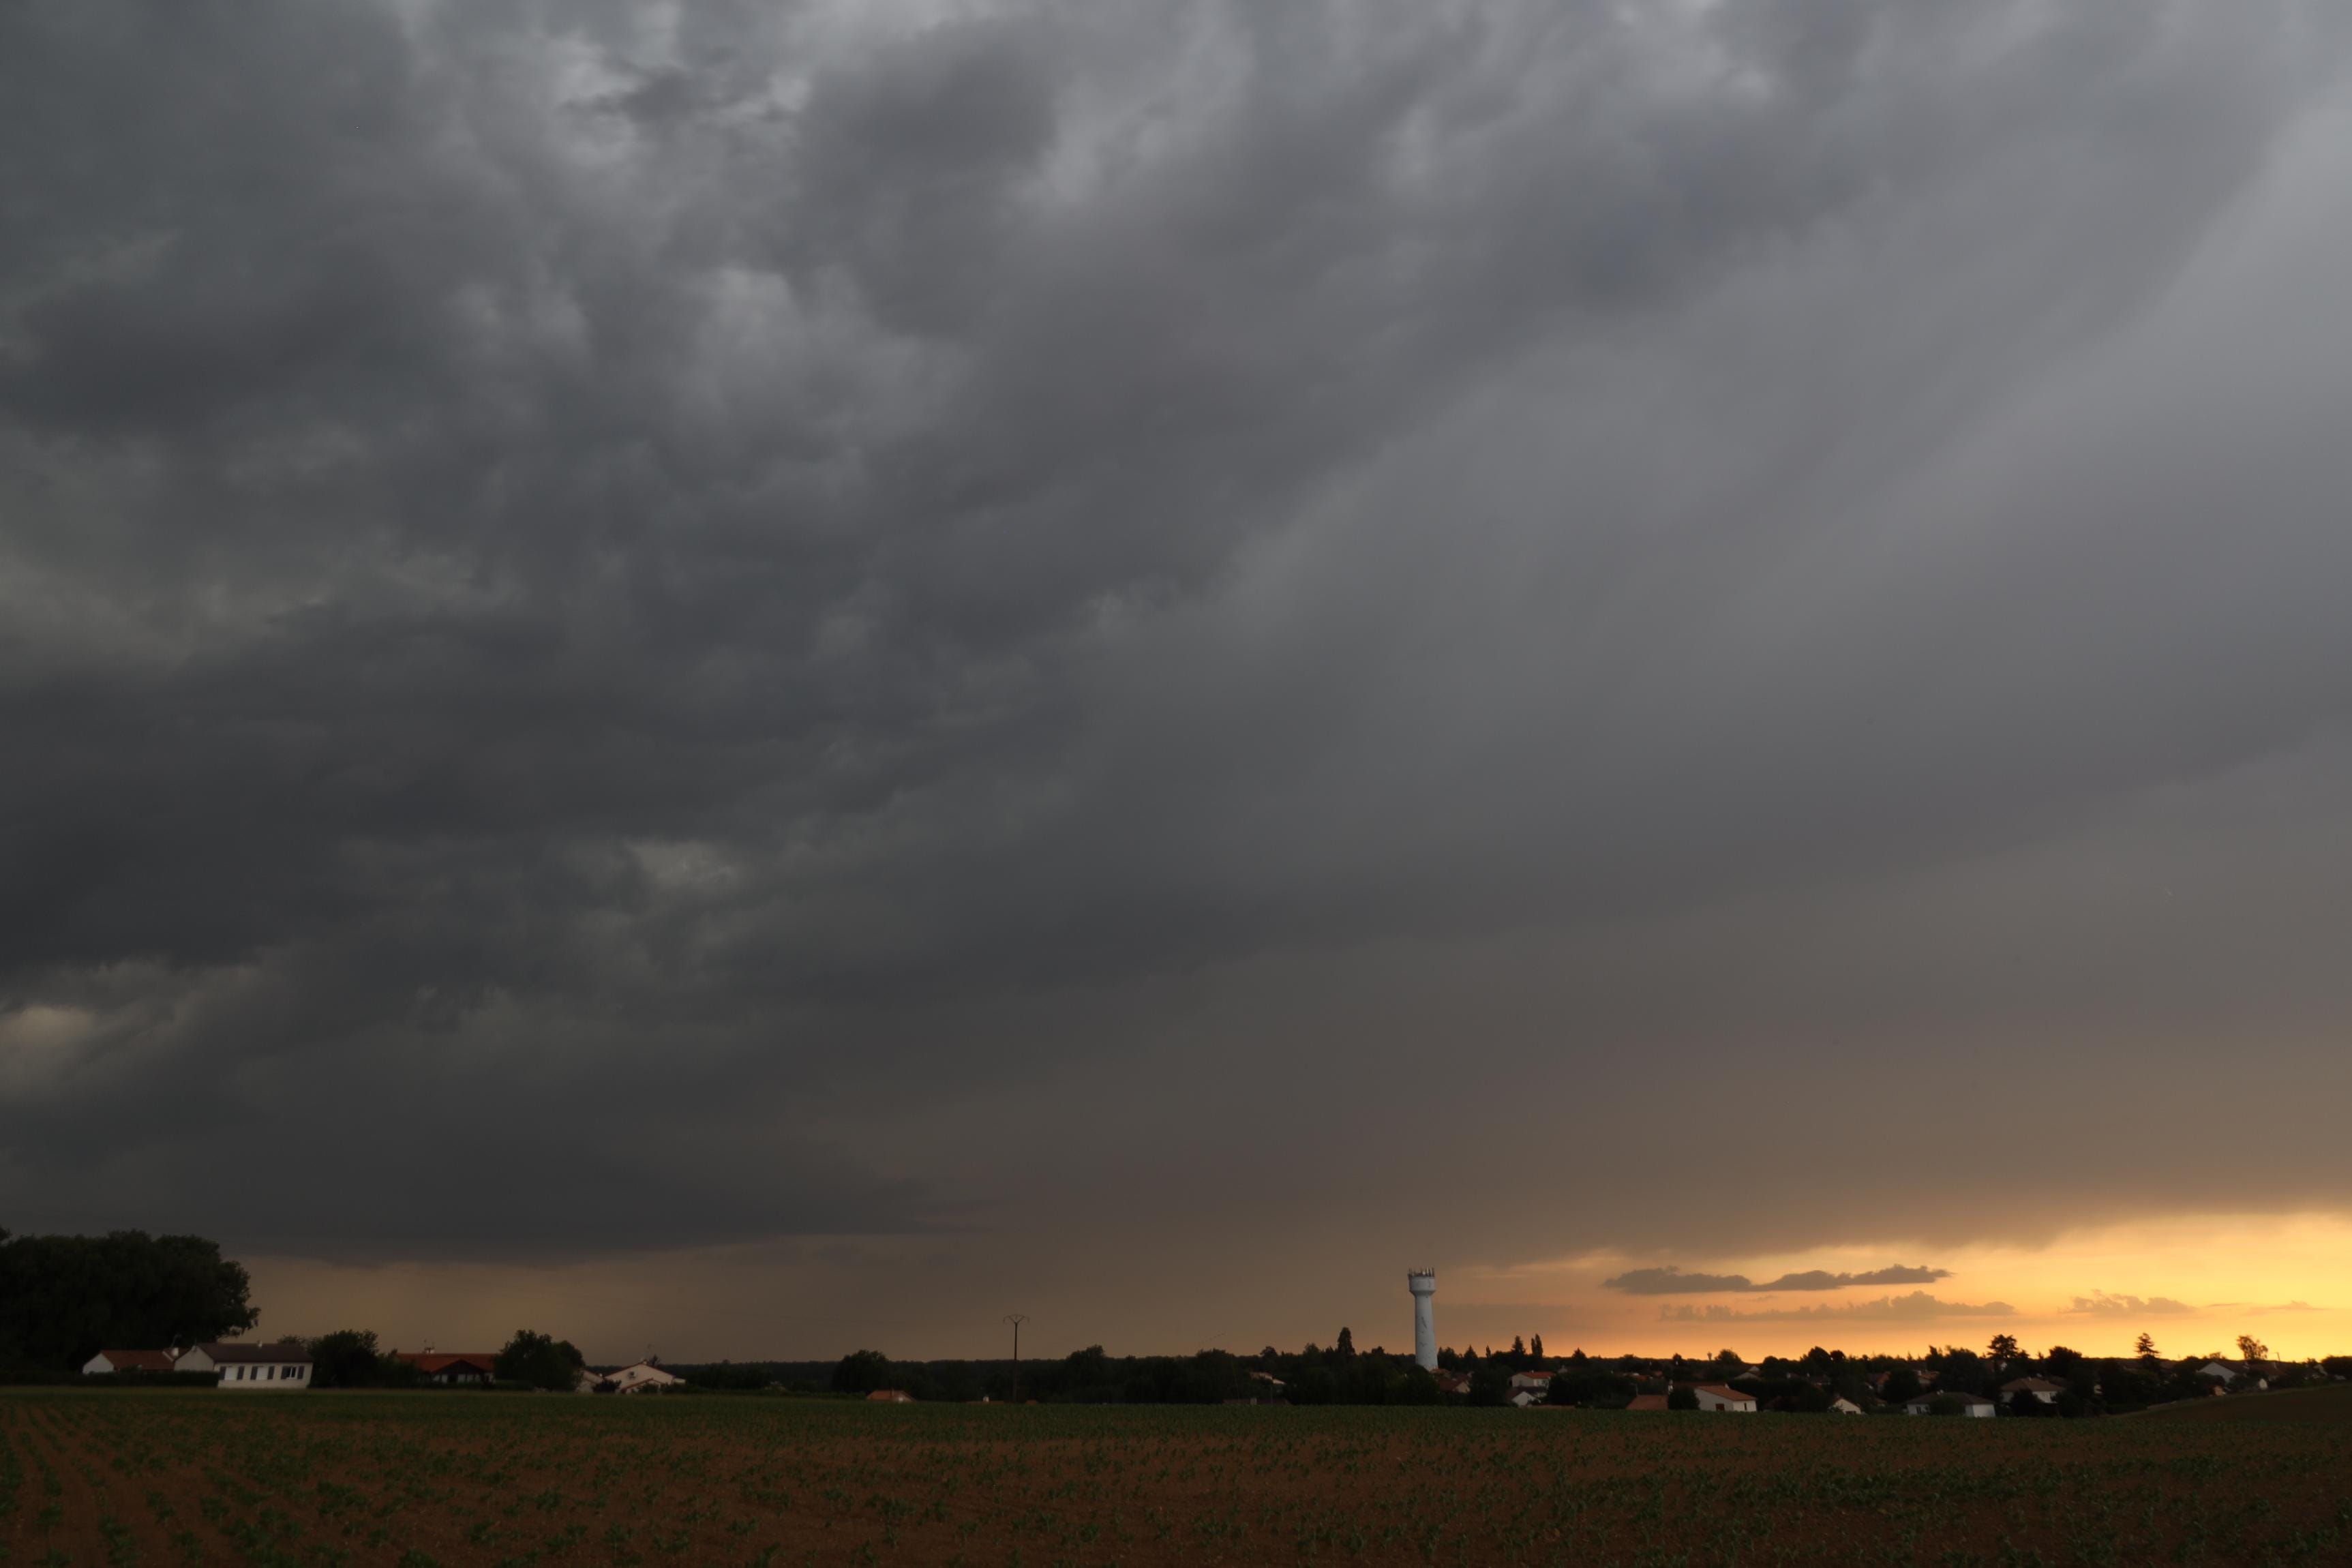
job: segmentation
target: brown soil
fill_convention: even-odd
[[[1,1464],[0,1538],[10,1563],[506,1564],[820,1563],[1154,1564],[1339,1559],[1377,1563],[1995,1563],[2343,1561],[2352,1556],[2352,1427],[2295,1422],[1955,1420],[1434,1410],[871,1406],[755,1397],[584,1398],[509,1394],[25,1391],[0,1395]]]

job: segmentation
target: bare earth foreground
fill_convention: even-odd
[[[0,1396],[0,1549],[13,1564],[945,1563],[1010,1565],[1354,1561],[1380,1563],[2103,1563],[2352,1562],[2352,1385],[2136,1417],[2070,1422],[1444,1410],[1139,1407],[874,1406],[750,1397],[611,1399],[494,1394],[9,1392]]]

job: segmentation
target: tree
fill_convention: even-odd
[[[1539,1361],[1543,1358],[1545,1354],[1542,1339],[1539,1333],[1532,1336],[1530,1340],[1530,1353]]]
[[[2021,1353],[2016,1336],[2007,1333],[1997,1333],[1989,1342],[1987,1353],[1989,1358],[1997,1363],[2004,1363],[2018,1359]]]
[[[520,1383],[538,1389],[569,1391],[574,1388],[584,1367],[584,1357],[572,1343],[528,1330],[519,1330],[494,1360],[494,1376],[500,1381]]]
[[[831,1385],[835,1391],[856,1394],[867,1394],[891,1385],[891,1365],[883,1352],[868,1350],[859,1350],[844,1356],[832,1373]]]
[[[379,1352],[377,1336],[371,1331],[342,1330],[312,1340],[307,1344],[312,1360],[311,1386],[324,1388],[346,1388],[377,1386],[383,1380],[383,1363],[386,1358]]]
[[[2143,1362],[2153,1363],[2158,1357],[2158,1347],[2150,1333],[2143,1331],[2137,1337],[2136,1343],[2136,1353]]]
[[[1725,1349],[1718,1352],[1715,1359],[1717,1366],[1727,1372],[1736,1372],[1745,1365],[1743,1359],[1734,1350]]]
[[[1522,1339],[1518,1336],[1515,1336],[1511,1347],[1510,1353],[1516,1357],[1524,1357],[1527,1352],[1526,1346]]]
[[[1335,1348],[1335,1353],[1343,1357],[1354,1356],[1355,1352],[1351,1331],[1348,1327],[1342,1326]]]
[[[1667,1409],[1672,1410],[1686,1410],[1695,1411],[1699,1408],[1697,1394],[1695,1387],[1685,1385],[1676,1385],[1672,1388],[1667,1396]]]
[[[2241,1334],[2235,1341],[2248,1372],[2255,1371],[2258,1363],[2267,1361],[2271,1353],[2269,1348],[2251,1334]]]
[[[1906,1365],[1897,1368],[1890,1373],[1885,1385],[1884,1395],[1888,1402],[1899,1404],[1916,1398],[1922,1387],[1915,1371]]]
[[[117,1231],[102,1237],[44,1236],[10,1237],[0,1230],[0,1364],[74,1368],[102,1348],[162,1349],[230,1337],[257,1326],[260,1315],[249,1300],[250,1280],[243,1266],[222,1257],[217,1242],[194,1236],[152,1237],[142,1231]]]

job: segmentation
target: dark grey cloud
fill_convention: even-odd
[[[1862,1272],[1816,1270],[1790,1272],[1760,1284],[1740,1274],[1711,1274],[1666,1265],[1635,1269],[1602,1280],[1604,1288],[1635,1295],[1690,1295],[1721,1293],[1831,1290],[1848,1287],[1930,1283],[1949,1277],[1951,1271],[1938,1268],[1896,1265]]]
[[[2131,1063],[2177,1067],[2222,1032],[2283,1075],[2335,1082],[2347,688],[2344,356],[2331,262],[2351,251],[2324,117],[2341,112],[2347,22],[2329,6],[1797,0],[1696,9],[1545,5],[803,6],[30,0],[0,10],[0,1198],[25,1224],[197,1224],[312,1249],[572,1248],[1034,1224],[1091,1205],[1292,1227],[1380,1223],[1497,1258],[1538,1232],[1562,1247],[1961,1237],[1998,1210],[1952,1191],[2013,1181],[2020,1207],[2343,1199],[2352,1173],[2325,1144],[2213,1148],[2150,1170],[2092,1136],[1987,1169],[1904,1133],[1965,1105],[1952,1062],[2004,1062],[2065,1093],[2139,1095]],[[1580,1137],[1541,1150],[1434,1130],[1444,1181],[1385,1172],[1391,1129],[1423,1115],[1433,1062],[1473,1102],[1494,1082],[1591,1107]],[[1738,1124],[1679,1174],[1643,1165],[1637,1064]],[[1822,1084],[1874,1098],[1771,1140]],[[1883,1141],[1916,1178],[1855,1180]]]

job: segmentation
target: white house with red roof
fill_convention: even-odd
[[[1724,1384],[1698,1384],[1692,1389],[1698,1401],[1698,1409],[1703,1412],[1733,1413],[1757,1413],[1758,1405],[1754,1396]]]
[[[171,1372],[175,1369],[172,1352],[160,1350],[102,1350],[82,1365],[81,1371],[86,1374],[110,1374],[120,1372]]]
[[[311,1357],[300,1343],[245,1344],[212,1341],[189,1347],[175,1357],[173,1371],[217,1373],[218,1386],[231,1389],[285,1391],[310,1387]]]
[[[429,1350],[418,1352],[393,1352],[394,1358],[416,1369],[422,1381],[436,1384],[488,1386],[495,1377],[496,1352],[440,1352]]]

